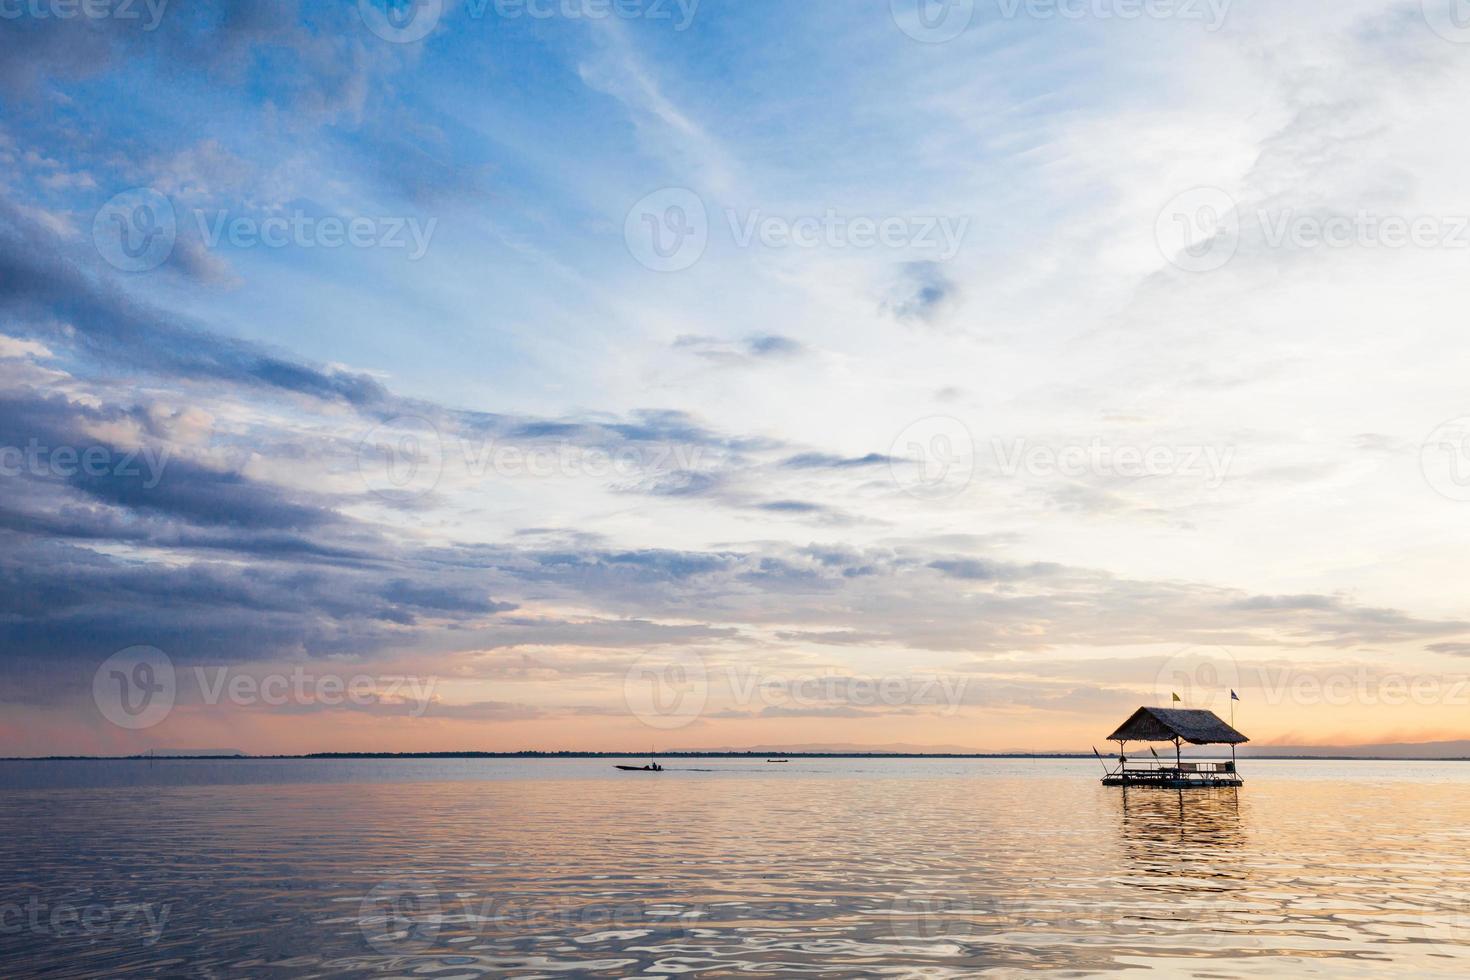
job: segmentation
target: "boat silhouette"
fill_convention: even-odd
[[[639,772],[660,772],[665,770],[655,761],[651,752],[650,757],[650,763],[646,766],[642,766],[616,765],[615,768],[622,771]]]

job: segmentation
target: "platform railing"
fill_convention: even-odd
[[[1235,774],[1236,770],[1235,763],[1230,761],[1191,761],[1181,762],[1177,765],[1160,760],[1130,760],[1123,764],[1122,771],[1128,773],[1149,773],[1191,775]]]

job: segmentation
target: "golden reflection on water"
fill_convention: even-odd
[[[616,778],[564,778],[21,791],[1,796],[0,919],[8,976],[43,969],[77,977],[137,972],[214,977],[278,974],[402,976],[694,975],[949,976],[989,971],[1153,969],[1175,975],[1385,975],[1406,971],[1462,976],[1467,969],[1470,781],[1307,779],[1261,766],[1242,790],[1111,790],[1078,765],[971,763],[934,766],[857,762],[798,767],[775,776],[757,769]],[[113,914],[105,931],[55,928],[48,916],[58,910],[128,906],[169,911],[156,940]],[[39,924],[3,911],[40,907]]]

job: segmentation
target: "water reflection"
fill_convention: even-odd
[[[1246,845],[1246,825],[1242,815],[1241,789],[1236,788],[1118,788],[1114,797],[1121,839],[1129,859],[1140,866],[1163,873],[1182,866],[1180,862],[1215,861],[1222,863],[1238,861],[1240,849]]]
[[[478,782],[468,767],[459,781],[310,785],[298,771],[276,784],[14,791],[0,797],[0,940],[6,976],[46,971],[57,976],[429,976],[668,975],[954,976],[1025,971],[1151,969],[1171,975],[1412,970],[1462,976],[1470,946],[1470,920],[1461,916],[1470,876],[1470,781],[1273,780],[1256,774],[1243,790],[1109,790],[1084,767],[967,763],[929,769],[897,763],[835,763],[777,774],[738,771],[656,780],[502,778]]]

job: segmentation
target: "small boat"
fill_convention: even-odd
[[[647,766],[637,767],[639,766],[618,765],[614,767],[620,771],[639,772],[660,772],[665,770],[655,761],[651,752],[650,757],[650,762]]]
[[[766,762],[769,763],[787,763],[791,760],[785,759],[767,759]]]

